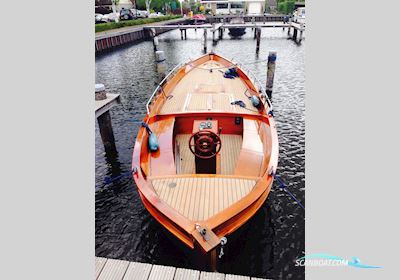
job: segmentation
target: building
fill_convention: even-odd
[[[265,0],[244,0],[240,1],[236,0],[200,0],[201,4],[205,6],[205,8],[211,10],[211,13],[215,15],[234,14],[239,14],[256,15],[263,14],[265,10]]]
[[[95,9],[96,13],[101,13],[103,14],[112,12],[112,1],[110,0],[95,0]],[[135,0],[131,1],[132,0],[120,0],[116,6],[116,10],[117,12],[121,10],[122,8],[129,9],[134,8],[134,6]]]
[[[134,2],[136,1],[126,0],[120,0],[117,6],[117,9],[118,11],[122,9],[123,8],[127,9],[131,9],[134,8],[133,2]]]
[[[267,10],[271,13],[271,12],[275,12],[277,9],[277,0],[267,0],[267,4],[268,2],[266,9]]]

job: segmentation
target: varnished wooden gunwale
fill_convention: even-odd
[[[265,200],[269,193],[273,179],[270,172],[275,172],[277,166],[278,156],[278,142],[274,119],[266,113],[268,108],[261,110],[259,115],[245,113],[239,114],[244,118],[252,120],[257,120],[267,125],[269,132],[264,137],[270,136],[271,145],[269,153],[270,160],[263,167],[264,173],[258,180],[252,191],[234,204],[206,220],[201,223],[213,230],[220,237],[232,232],[246,222],[259,208]],[[192,234],[195,230],[195,222],[180,214],[166,203],[160,199],[153,187],[150,180],[158,177],[149,175],[149,157],[146,157],[144,150],[146,149],[142,144],[147,142],[147,134],[143,128],[141,128],[136,139],[132,162],[132,167],[140,167],[133,176],[144,204],[151,214],[173,234],[189,247],[194,248],[194,240]],[[156,113],[162,105],[162,96],[153,102],[151,113],[143,120],[150,124],[171,117],[177,117],[210,115],[210,112],[179,112],[162,115]],[[237,116],[238,112],[212,112],[212,116]],[[251,83],[250,79],[246,78],[243,80],[252,90],[257,91],[257,88]],[[173,89],[173,84],[179,82],[179,76],[177,80],[164,86],[164,90]],[[208,59],[206,55],[198,60],[193,61],[192,64],[199,63]],[[199,174],[186,175],[192,177],[199,177],[204,176]],[[199,241],[199,245],[205,250],[206,246]],[[180,69],[177,75],[181,75],[185,73]],[[241,78],[248,77],[241,71]],[[222,60],[224,59],[215,55],[214,56]]]

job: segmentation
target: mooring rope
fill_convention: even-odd
[[[133,174],[131,173],[136,173],[136,169],[132,169],[134,170],[131,170],[127,172],[121,173],[120,175],[113,177],[108,177],[108,176],[104,178],[104,184],[107,184],[105,185],[112,183],[125,177],[130,176]]]
[[[305,210],[305,208],[301,202],[288,190],[286,185],[280,177],[279,175],[273,174],[273,176],[277,181],[280,185],[281,190],[282,189],[293,198],[298,205],[304,210]]]

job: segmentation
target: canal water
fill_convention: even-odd
[[[117,93],[121,95],[122,104],[111,109],[112,124],[114,132],[117,152],[105,152],[96,123],[96,163],[95,168],[96,180],[95,203],[96,218],[95,223],[95,252],[97,256],[196,269],[203,269],[189,250],[174,241],[147,211],[142,204],[133,181],[130,177],[125,177],[115,183],[105,184],[104,179],[108,176],[116,176],[130,170],[132,152],[140,122],[146,114],[145,104],[158,82],[152,41],[145,41],[96,57],[96,83],[103,83],[109,93]],[[280,145],[280,153],[278,173],[294,195],[304,203],[305,185],[305,39],[300,46],[287,38],[287,31],[277,29],[263,29],[259,55],[255,55],[256,42],[250,29],[241,39],[231,39],[225,31],[223,40],[213,46],[210,33],[208,39],[208,49],[244,64],[265,84],[266,76],[266,61],[269,51],[277,51],[277,62],[273,95],[274,115],[276,120]],[[260,210],[246,225],[228,239],[219,267],[219,272],[266,278],[281,279],[304,279],[304,268],[295,266],[295,260],[304,255],[304,241],[305,237],[304,212],[275,182],[268,198]],[[179,31],[175,30],[159,36],[159,48],[165,51],[168,69],[172,69],[175,65],[188,59],[202,55],[201,37],[202,31],[187,30],[187,40],[181,41]]]

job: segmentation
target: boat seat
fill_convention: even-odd
[[[151,176],[157,176],[172,175],[176,174],[175,159],[174,161],[173,132],[175,120],[174,117],[170,117],[154,123],[150,125],[151,130],[155,133],[158,139],[159,147],[158,151],[150,153],[150,164]],[[162,166],[162,168],[159,167]]]
[[[264,156],[263,151],[263,144],[258,133],[258,129],[256,121],[247,119],[243,119],[243,139],[242,148],[240,152],[234,174],[244,176],[252,176],[256,177],[260,176]]]

